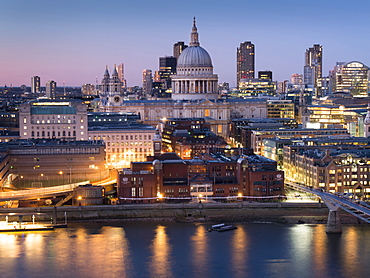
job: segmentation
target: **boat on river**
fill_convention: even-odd
[[[233,225],[229,224],[222,223],[220,224],[212,225],[210,229],[208,229],[209,232],[214,231],[220,232],[232,230],[237,229],[237,227]]]

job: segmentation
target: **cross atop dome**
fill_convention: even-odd
[[[200,46],[199,40],[199,36],[197,30],[196,23],[196,19],[194,16],[193,23],[192,31],[191,33],[191,37],[190,41],[189,46]]]

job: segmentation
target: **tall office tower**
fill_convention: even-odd
[[[318,81],[322,76],[322,61],[323,51],[322,46],[318,44],[314,44],[313,46],[306,50],[305,55],[304,77],[304,83],[308,85],[313,85],[316,89],[318,86]]]
[[[31,79],[31,91],[32,93],[36,93],[40,92],[40,77],[38,76],[33,76]]]
[[[182,42],[178,42],[174,44],[173,49],[173,56],[177,58],[176,59],[179,57],[183,50],[187,48],[189,46],[184,44],[186,43]]]
[[[272,71],[258,71],[258,79],[262,79],[265,80],[265,79],[273,81],[272,80]]]
[[[126,91],[127,85],[127,83],[124,77],[124,63],[122,63],[117,66],[117,68],[118,76],[120,80],[122,83],[122,92]]]
[[[255,51],[254,44],[253,44],[249,41],[243,43],[242,44],[241,42],[240,47],[237,48],[237,84],[239,84],[240,80],[243,79],[253,79],[255,75]]]
[[[303,83],[303,78],[302,74],[300,74],[294,73],[296,74],[292,74],[291,77],[291,84],[294,85],[302,85]]]
[[[282,94],[286,93],[287,91],[288,80],[283,80],[285,81],[278,82],[277,87],[277,93]]]
[[[50,99],[55,99],[56,97],[56,91],[57,83],[55,81],[51,80],[46,83],[46,97]]]
[[[166,56],[164,57],[160,57],[159,60],[159,71],[161,82],[163,82],[165,88],[167,89],[171,88],[171,75],[176,73],[177,59],[176,57],[170,56]]]
[[[151,96],[151,94],[153,86],[153,81],[152,70],[148,69],[144,69],[142,73],[142,80],[143,94],[144,94],[146,99]]]

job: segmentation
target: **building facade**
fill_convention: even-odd
[[[322,76],[323,49],[322,46],[318,44],[314,44],[313,47],[308,48],[305,53],[305,57],[304,78],[304,83],[308,85],[313,85],[317,90],[318,86],[318,80],[323,77]]]
[[[95,85],[89,84],[85,84],[81,86],[81,90],[82,96],[87,96],[96,95],[96,89]]]
[[[166,153],[161,155],[151,162],[132,163],[130,169],[124,169],[119,173],[118,184],[118,195],[122,203],[130,203],[134,202],[145,203],[156,202],[164,198],[170,201],[184,202],[188,202],[195,199],[200,201],[204,198],[210,198],[219,199],[231,197],[245,197],[249,196],[260,197],[275,196],[276,198],[283,193],[284,173],[276,170],[276,162],[260,156],[257,156],[248,151],[234,150],[223,150],[223,155],[219,154],[205,154],[190,160],[184,160],[173,153]]]
[[[19,116],[20,138],[23,139],[38,138],[51,139],[60,138],[74,140],[87,140],[88,133],[87,124],[87,110],[86,105],[79,101],[69,100],[71,101],[43,100],[20,104]]]
[[[108,168],[118,169],[117,168],[129,167],[130,162],[145,161],[148,156],[153,156],[153,140],[156,133],[155,129],[153,127],[140,124],[126,124],[128,125],[99,126],[89,127],[88,135],[88,139],[93,141],[98,140],[105,142],[106,148],[106,161]]]
[[[39,76],[33,76],[31,79],[31,93],[39,93],[41,90],[41,81]]]
[[[332,87],[333,92],[337,91],[340,92],[346,92],[350,93],[355,97],[368,97],[369,87],[369,67],[360,62],[356,61],[345,63],[341,63],[337,62],[337,64],[334,69],[332,77],[333,86]]]
[[[213,99],[218,99],[218,76],[213,73],[213,67],[211,57],[205,49],[200,46],[199,37],[197,30],[195,19],[194,20],[191,35],[191,40],[188,47],[183,51],[177,60],[177,65],[176,74],[172,76],[172,100],[190,100]]]
[[[320,189],[332,193],[339,192],[344,193],[348,193],[361,199],[366,199],[370,198],[370,184],[369,180],[370,170],[370,149],[356,149],[348,150],[336,148],[334,149],[319,150],[317,149],[302,149],[295,152],[288,152],[284,153],[284,169],[289,169],[286,176],[309,187]]]
[[[21,188],[43,187],[61,184],[67,184],[85,181],[95,181],[103,179],[110,175],[105,165],[105,144],[101,141],[70,141],[55,139],[29,139],[27,140],[14,140],[7,143],[3,143],[2,147],[5,148],[8,156],[9,170],[8,174],[5,178],[9,181],[9,183]]]
[[[51,80],[46,83],[46,97],[50,99],[55,99],[56,97],[56,93],[57,83],[55,81]]]
[[[246,41],[246,42],[240,44],[240,45],[237,49],[237,81],[238,87],[241,80],[242,79],[254,79],[255,77],[255,46],[250,41]]]
[[[175,43],[173,47],[173,56],[177,58],[176,59],[178,58],[184,49],[188,47],[189,46],[184,43],[185,42],[180,41],[180,42]]]
[[[142,73],[142,80],[143,94],[144,94],[146,99],[151,96],[153,85],[153,79],[152,70],[148,69],[144,69]]]

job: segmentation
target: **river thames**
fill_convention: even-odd
[[[221,233],[207,231],[211,224],[178,223],[166,222],[119,222],[121,223],[87,224],[69,224],[68,228],[51,231],[15,233],[0,233],[0,277],[102,277],[274,277],[352,277],[370,277],[370,225],[343,225],[343,234],[325,234],[326,225],[288,225],[267,223],[235,224],[238,229]]]

